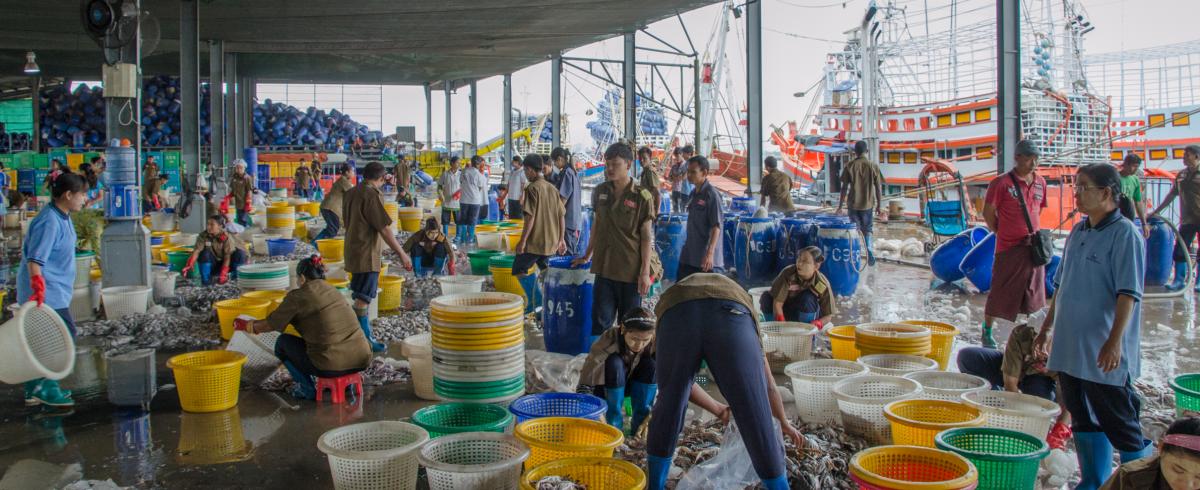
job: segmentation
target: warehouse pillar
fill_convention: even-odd
[[[759,192],[763,172],[762,161],[763,157],[762,82],[762,2],[751,2],[746,5],[747,31],[747,125],[746,158],[748,179],[747,194],[751,196]]]
[[[209,147],[210,151],[210,166],[214,179],[213,199],[222,199],[228,192],[227,172],[225,151],[224,74],[224,52],[222,40],[209,40],[210,59],[209,85],[210,95],[209,125],[210,129]]]
[[[470,94],[469,98],[470,112],[470,143],[472,150],[472,154],[478,154],[478,148],[477,93],[477,82],[473,79],[470,83]]]
[[[555,54],[551,61],[551,112],[552,148],[557,148],[561,145],[562,129],[561,131],[562,117],[561,90],[562,59],[561,54]]]
[[[697,155],[708,157],[712,149],[712,135],[702,135],[701,92],[702,71],[700,58],[697,54],[694,59],[693,66],[694,74],[693,81],[694,85],[693,100],[694,108],[693,112],[695,125],[694,128],[694,142]]]
[[[196,190],[202,178],[200,154],[200,129],[199,116],[200,108],[198,13],[200,0],[182,0],[180,6],[180,101],[181,180],[187,190]],[[180,227],[181,231],[187,233],[201,233],[205,227],[206,201],[200,193],[193,191],[191,203],[186,213],[180,211],[180,217],[187,216],[181,220]]]
[[[637,143],[636,90],[636,31],[624,34],[623,83],[624,97],[625,103],[623,109],[624,137],[636,148]]]
[[[433,146],[432,143],[432,101],[431,88],[429,83],[424,83],[424,92],[426,104],[426,139],[425,146],[427,151],[431,151]]]
[[[226,129],[225,134],[225,154],[230,163],[241,156],[241,115],[239,111],[238,96],[240,89],[237,85],[238,78],[237,53],[225,53],[225,68],[224,73]]]
[[[506,170],[510,168],[512,159],[514,155],[512,134],[513,130],[512,119],[512,81],[511,74],[505,74],[503,77],[503,87],[502,92],[503,106],[502,115],[503,119],[501,128],[504,142],[504,167]]]
[[[40,98],[41,84],[42,80],[40,75],[34,77],[32,84],[31,98],[30,102],[32,106],[33,124],[29,148],[36,153],[41,153],[41,109]]]
[[[452,87],[453,81],[444,81],[443,85],[445,100],[444,98],[445,110],[445,142],[447,153],[451,152],[452,134]]]
[[[1008,172],[1008,164],[1015,154],[1016,145],[1020,138],[1021,130],[1019,117],[1021,92],[1020,27],[1020,2],[997,1],[997,58],[998,62],[997,79],[999,113],[997,137],[998,151],[996,155],[997,175]]]
[[[241,140],[238,148],[244,148],[254,146],[253,133],[253,114],[254,108],[252,92],[254,82],[252,77],[245,76],[240,79],[238,87],[238,100],[241,105],[239,112],[241,124]]]

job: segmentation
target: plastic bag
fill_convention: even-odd
[[[578,385],[582,367],[586,358],[586,354],[581,354],[574,356],[537,350],[526,350],[526,384],[528,393],[547,392],[556,392],[573,393]]]
[[[755,472],[747,449],[735,423],[731,422],[724,431],[720,448],[716,456],[687,470],[676,486],[676,490],[730,488],[745,488],[759,483],[760,479]],[[776,436],[782,438],[777,424],[772,418]]]

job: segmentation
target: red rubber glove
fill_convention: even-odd
[[[461,189],[460,191],[456,191],[452,196],[453,200],[459,200],[461,195]]]
[[[228,266],[223,266],[219,273],[218,280],[218,284],[227,284],[229,276],[229,271],[230,271]]]
[[[821,319],[816,319],[811,322],[812,326],[813,324],[818,330],[822,330],[824,325],[824,321],[823,323]]]
[[[181,277],[187,278],[190,272],[194,267],[196,259],[196,256],[190,256],[185,266],[181,271]]]
[[[455,257],[452,252],[448,258],[447,265],[449,275],[456,275],[455,266]]]
[[[35,301],[39,307],[45,302],[45,282],[43,276],[39,275],[33,275],[30,279],[30,284],[32,292],[30,300]]]
[[[780,314],[776,314],[774,318],[775,321],[785,321],[785,319],[784,315]]]
[[[235,331],[244,331],[248,333],[254,333],[251,328],[252,323],[254,319],[246,315],[240,315],[234,319],[233,324]]]
[[[253,207],[252,202],[252,198],[251,196],[247,196],[246,201],[246,203],[243,210],[248,213],[252,211]]]
[[[231,199],[232,195],[228,193],[222,200],[219,207],[221,214],[228,214],[229,208],[229,203]]]

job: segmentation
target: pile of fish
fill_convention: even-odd
[[[301,240],[297,240],[296,245],[292,253],[286,255],[260,256],[255,259],[257,263],[270,263],[284,261],[293,261],[308,258],[318,253],[317,249],[307,241]]]
[[[372,322],[372,330],[373,336],[376,341],[387,343],[397,343],[410,336],[430,331],[429,316],[429,309],[413,310],[401,311],[389,316],[381,316]]]
[[[535,489],[538,490],[587,490],[586,486],[565,477],[557,476],[547,476],[536,482]]]
[[[241,295],[240,289],[232,282],[222,285],[200,286],[181,286],[176,288],[176,296],[181,302],[184,307],[192,311],[212,313],[213,309],[212,304],[222,300],[236,298]]]
[[[121,353],[142,348],[167,349],[186,349],[210,347],[220,343],[219,330],[211,321],[211,307],[201,310],[203,313],[193,313],[187,306],[170,311],[159,308],[147,313],[127,316],[118,320],[102,320],[77,323],[77,336],[82,337],[95,337],[99,339],[105,351],[111,353]]]

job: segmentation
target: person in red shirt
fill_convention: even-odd
[[[992,334],[992,328],[996,317],[1015,322],[1018,315],[1036,312],[1045,306],[1045,267],[1033,264],[1030,237],[1039,229],[1039,213],[1045,206],[1046,184],[1044,179],[1036,173],[1039,151],[1033,141],[1021,140],[1017,145],[1015,153],[1015,167],[1010,171],[993,179],[987,189],[983,214],[988,227],[995,234],[996,248],[991,287],[987,297],[982,328],[982,344],[986,347],[995,347],[996,343]],[[1030,229],[1018,195],[1023,199],[1029,214]]]

